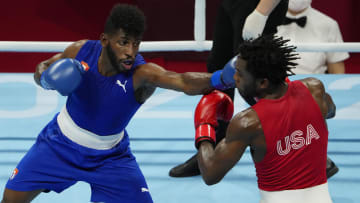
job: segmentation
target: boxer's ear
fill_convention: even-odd
[[[100,41],[103,47],[107,46],[107,45],[109,42],[108,35],[104,33],[101,33],[100,36]]]

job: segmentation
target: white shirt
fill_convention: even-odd
[[[335,42],[342,43],[343,41],[341,33],[337,22],[328,16],[315,9],[309,6],[305,11],[295,16],[287,12],[286,16],[290,18],[299,18],[307,15],[307,21],[305,27],[303,28],[294,23],[286,25],[282,25],[277,27],[278,30],[277,35],[281,36],[285,39],[290,39],[290,43],[305,43],[318,42],[322,43],[331,42]],[[343,61],[349,57],[349,54],[346,52],[299,52],[300,59],[296,60],[298,66],[294,69],[292,71],[297,74],[313,74],[324,73],[327,69],[326,63],[334,63]]]

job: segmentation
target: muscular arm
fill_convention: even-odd
[[[343,61],[339,62],[333,63],[327,63],[328,71],[328,73],[333,74],[344,74],[345,72],[345,65]]]
[[[60,59],[65,58],[75,58],[82,45],[87,41],[85,40],[80,40],[68,46],[64,51],[64,52],[56,54],[50,58],[46,60],[39,63],[36,67],[36,69],[34,75],[34,79],[36,83],[36,84],[40,85],[40,78],[42,73],[54,62]]]
[[[282,0],[260,0],[260,1],[256,8],[257,11],[266,16],[270,15],[270,14],[273,10],[279,3]]]
[[[232,119],[226,132],[226,136],[214,149],[212,144],[209,142],[201,142],[197,159],[202,176],[206,184],[210,185],[218,183],[235,164],[239,161],[243,154],[247,146],[250,146],[253,139],[256,136],[262,131],[259,128],[259,120],[254,117],[256,113],[250,108],[239,113]]]
[[[335,117],[336,111],[336,107],[333,101],[331,96],[327,93],[325,91],[324,99],[327,104],[328,108],[328,113],[327,111],[326,119],[329,119]]]
[[[170,89],[183,92],[189,95],[193,95],[209,93],[213,88],[211,87],[210,78],[212,74],[206,73],[191,72],[183,73],[178,73],[166,70],[160,66],[152,63],[148,63],[138,67],[134,75],[134,85],[135,89],[145,86],[162,87],[160,88]]]
[[[324,118],[326,119],[331,118],[335,116],[336,108],[331,96],[326,92],[323,83],[319,80],[315,78],[306,78],[301,81],[307,86],[315,100],[318,104],[322,112]]]

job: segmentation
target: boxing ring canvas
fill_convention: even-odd
[[[188,96],[182,93],[161,89],[157,89],[153,96],[146,102],[130,123],[127,129],[131,140],[131,147],[147,180],[154,202],[159,203],[178,203],[189,202],[204,203],[210,202],[214,203],[259,202],[259,198],[254,167],[248,149],[240,161],[225,177],[221,182],[213,186],[206,186],[200,176],[187,178],[169,178],[168,173],[169,169],[186,160],[195,153],[195,149],[193,139],[194,135],[193,116],[195,107],[201,96]],[[0,74],[0,189],[2,193],[7,180],[18,162],[34,142],[38,133],[62,107],[65,103],[65,97],[60,96],[54,91],[45,91],[35,85],[32,74],[5,74]],[[360,202],[360,78],[360,74],[350,75],[312,75],[322,80],[337,106],[337,113],[336,117],[328,121],[329,133],[329,140],[328,155],[340,168],[340,172],[329,180],[329,187],[330,193],[335,203],[351,203]],[[79,182],[59,195],[54,192],[40,194],[33,202],[37,203],[90,202],[90,187],[85,183]],[[236,94],[235,99],[235,113],[249,106]],[[292,80],[310,76],[298,75],[290,78]]]

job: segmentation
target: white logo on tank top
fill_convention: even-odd
[[[314,127],[310,124],[308,124],[307,127],[306,137],[303,137],[303,133],[301,130],[297,130],[291,133],[291,135],[285,137],[285,149],[282,148],[282,141],[280,140],[277,141],[277,151],[279,155],[287,155],[291,150],[292,149],[296,150],[308,145],[310,145],[313,138],[317,140],[317,139],[321,138],[317,132]]]
[[[149,189],[142,187],[141,190],[141,192],[149,192]]]
[[[116,84],[123,88],[123,89],[126,94],[126,86],[125,88],[127,81],[126,79],[123,85],[119,79],[118,81],[117,79]]]

